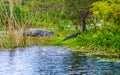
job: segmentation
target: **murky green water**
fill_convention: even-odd
[[[2,51],[0,51],[0,75],[120,75],[120,64],[119,62],[115,62],[101,61],[97,58],[92,56],[89,56],[77,55],[76,52],[63,48],[52,46],[54,47],[34,47],[22,49],[18,49],[13,51],[6,50]]]

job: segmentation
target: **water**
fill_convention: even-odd
[[[85,56],[81,54],[78,54],[78,52],[71,51],[71,50],[54,46],[52,47],[34,47],[22,49],[17,49],[13,51],[6,50],[2,51],[0,51],[0,75],[120,75],[120,63],[118,62],[112,62],[104,61],[100,61],[100,59],[92,56]]]

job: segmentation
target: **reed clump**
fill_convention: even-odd
[[[9,28],[7,32],[9,32],[5,35],[0,35],[0,47],[3,48],[12,49],[18,47],[25,47],[29,45],[30,44],[30,40],[29,42],[30,38],[31,37],[24,37],[23,35],[24,29],[20,28],[18,29],[20,30],[15,30],[13,26],[11,30],[11,26],[10,29]],[[18,31],[19,31],[19,32],[18,33]]]
[[[21,13],[21,9],[19,8],[20,9],[16,9],[16,5],[14,1],[15,0],[8,0],[7,4],[4,2],[0,1],[0,24],[1,25],[0,30],[1,31],[0,36],[0,48],[5,48],[9,49],[7,48],[12,49],[18,47],[24,47],[29,45],[30,43],[29,41],[30,37],[24,37],[23,34],[25,28],[29,21],[29,20],[28,18],[24,18],[23,14],[25,13],[23,12]],[[7,33],[3,34],[3,31]],[[20,12],[18,12],[19,10]]]

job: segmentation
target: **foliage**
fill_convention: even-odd
[[[77,23],[80,27],[80,31],[82,31],[82,32],[86,30],[86,19],[88,18],[88,14],[90,17],[90,11],[89,10],[91,6],[92,3],[98,0],[74,0],[76,1],[70,0],[66,0],[64,6],[65,4],[65,9],[66,7],[65,12],[70,19],[74,22],[76,22],[76,25]]]
[[[114,23],[116,24],[120,24],[120,0],[108,0],[104,1],[100,1],[93,3],[92,7],[93,5],[93,8],[91,8],[91,12],[92,11],[94,16],[97,16],[99,20],[101,20]]]
[[[65,41],[64,43],[65,43],[70,47],[79,49],[83,48],[85,51],[85,49],[92,50],[102,50],[106,51],[119,52],[120,48],[120,39],[119,41],[120,36],[118,35],[120,35],[117,31],[115,35],[114,32],[103,31],[99,31],[95,32],[93,30],[89,30],[89,32],[81,34],[81,35],[76,38],[74,38],[70,40]]]
[[[28,37],[18,36],[11,36],[7,35],[9,36],[0,36],[0,40],[1,38],[0,43],[0,48],[6,48],[11,50],[12,49],[19,47],[24,47],[29,46],[30,42],[29,43],[29,38]]]
[[[62,29],[66,28],[69,23],[70,25],[71,24],[71,20],[70,22],[63,13],[62,8],[62,2],[64,2],[64,0],[60,1],[62,0],[47,0],[49,1],[41,0],[34,0],[36,1],[30,0],[32,1],[28,1],[27,0],[26,5],[22,5],[28,7],[28,10],[29,8],[32,13],[33,13],[33,17],[31,21],[32,25],[36,26],[45,27],[56,27]],[[67,25],[66,22],[68,23]]]
[[[9,16],[9,10],[10,12],[9,8],[10,10],[9,6],[0,6],[0,24],[3,25],[7,25],[8,24],[8,20],[7,17],[8,19],[7,13]],[[6,12],[6,13],[5,14],[5,12]]]
[[[15,2],[13,5],[13,15],[14,19],[12,20],[10,20],[10,7],[7,1],[8,0],[5,1],[1,0],[4,2],[0,2],[0,24],[1,28],[0,29],[5,30],[4,27],[8,28],[8,30],[7,30],[9,35],[4,37],[4,36],[1,35],[0,40],[0,47],[11,48],[20,47],[24,47],[30,45],[36,44],[45,45],[65,45],[70,47],[79,49],[81,48],[95,50],[105,50],[119,52],[120,48],[120,39],[119,41],[120,35],[120,25],[119,27],[120,21],[120,6],[120,1],[118,0],[103,0],[105,1],[99,0],[73,0],[15,0]],[[44,28],[44,29],[51,28],[52,31],[56,32],[61,36],[57,37],[46,37],[42,38],[32,37],[23,37],[22,34],[27,28],[27,27],[32,28],[32,27],[35,28],[36,27],[41,29]],[[75,33],[79,30],[74,29],[72,25],[74,24],[77,25],[83,25],[83,28],[86,27],[87,24],[88,26],[87,22],[91,22],[88,24],[92,25],[93,23],[90,19],[94,20],[93,16],[98,18],[98,20],[96,23],[102,20],[103,23],[104,21],[104,26],[100,28],[101,27],[99,27],[95,29],[92,27],[84,33],[81,33],[77,38],[73,38],[69,40],[65,41],[62,41],[63,38],[73,33]],[[20,36],[16,36],[16,32],[15,34],[16,28],[19,32],[22,28],[21,34]],[[13,22],[14,23],[9,22],[9,20]],[[9,26],[9,23],[11,23],[11,26]],[[55,30],[55,29],[60,29],[56,31]],[[91,11],[93,14],[93,15],[90,13]],[[91,7],[92,4],[92,9]]]
[[[14,26],[17,27],[19,25],[23,26],[21,25],[25,24],[23,25],[27,24],[23,22],[27,22],[29,19],[30,21],[31,15],[29,12],[30,11],[25,8],[21,7],[18,5],[14,5],[13,8],[13,14],[14,20],[13,18],[14,24]],[[10,7],[11,6],[2,4],[1,6],[0,4],[0,25],[3,26],[4,24],[4,27],[8,27],[9,24],[8,21],[10,17]]]
[[[16,22],[17,20],[18,25],[21,25],[28,20],[30,20],[31,17],[32,19],[32,16],[28,9],[17,6],[19,5],[14,5],[13,12]]]

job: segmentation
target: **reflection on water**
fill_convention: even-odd
[[[23,49],[19,49],[12,51],[7,50],[5,51],[0,51],[0,75],[120,75],[120,63],[118,62],[112,62],[104,61],[100,62],[99,59],[92,56],[87,56],[77,55],[77,53],[64,48],[57,47],[53,46],[55,47],[35,47]]]

